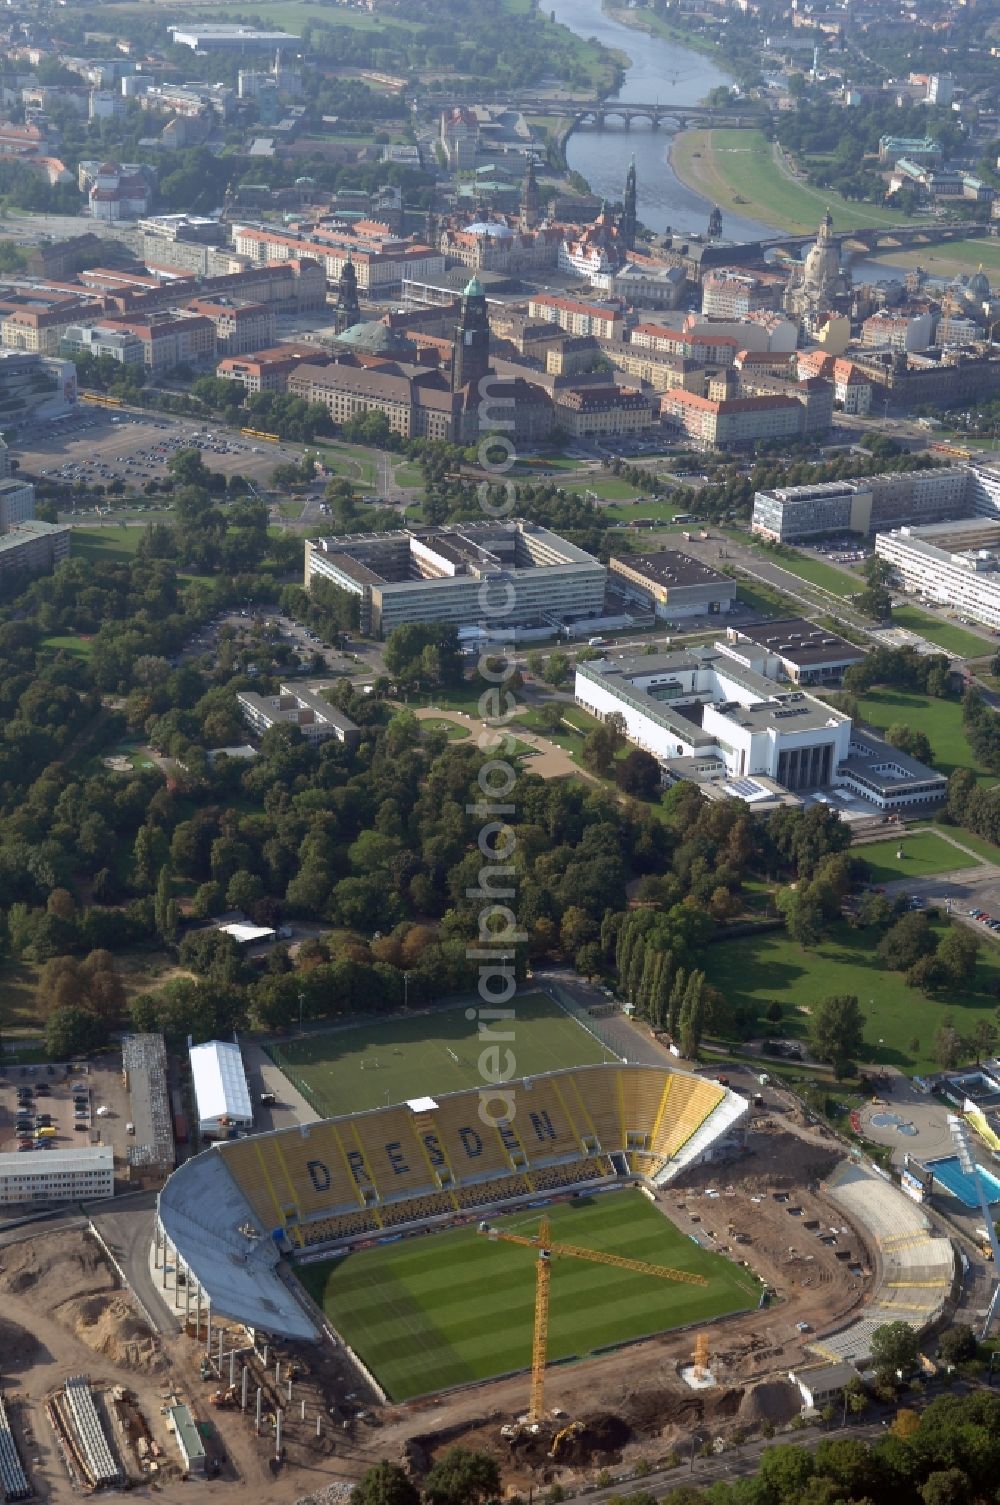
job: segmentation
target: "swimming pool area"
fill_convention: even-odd
[[[932,1172],[937,1182],[970,1209],[979,1206],[978,1192],[971,1177],[963,1171],[957,1155],[925,1162],[926,1168]],[[981,1166],[979,1172],[990,1204],[1000,1202],[1000,1179]]]

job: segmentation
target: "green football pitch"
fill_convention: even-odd
[[[300,1267],[296,1274],[332,1322],[396,1402],[531,1367],[536,1252],[533,1248],[492,1241],[469,1226],[351,1253],[343,1258]],[[709,1281],[704,1288],[565,1256],[553,1259],[548,1353],[550,1362],[585,1356],[603,1348],[756,1307],[761,1287],[748,1271],[705,1249],[675,1228],[638,1190],[578,1199],[548,1208],[553,1240],[700,1274]],[[533,1209],[495,1220],[499,1230],[533,1235],[542,1213]]]
[[[477,1017],[470,1019],[464,1006],[318,1034],[268,1047],[274,1062],[322,1116],[336,1116],[394,1104],[420,1096],[440,1094],[481,1086],[485,1076],[478,1062],[486,1042],[479,1039]],[[596,1063],[612,1058],[599,1041],[543,993],[518,994],[511,1002],[515,1017],[489,1027],[511,1035],[499,1048],[513,1052],[515,1077],[530,1076],[561,1068]]]

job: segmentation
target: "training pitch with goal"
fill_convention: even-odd
[[[395,1402],[531,1367],[536,1249],[488,1240],[473,1226],[410,1238],[297,1269],[300,1280]],[[523,1210],[490,1219],[499,1229],[534,1236],[543,1213],[549,1217],[553,1240],[704,1275],[709,1284],[702,1288],[560,1255],[552,1261],[548,1360],[583,1357],[624,1342],[757,1307],[761,1286],[751,1272],[704,1248],[679,1231],[637,1189],[579,1198],[544,1209]]]
[[[460,1006],[381,1022],[373,1021],[353,1028],[319,1033],[268,1047],[273,1060],[319,1114],[330,1117],[363,1111],[428,1095],[440,1095],[482,1085],[483,1076],[478,1060],[485,1045],[479,1036],[477,1016],[468,1019],[466,1007]],[[489,1025],[498,1031],[510,1031],[513,1038],[504,1045],[513,1053],[516,1077],[532,1076],[562,1068],[614,1059],[601,1043],[545,994],[535,992],[516,996],[509,1006],[515,1010],[514,1019]]]

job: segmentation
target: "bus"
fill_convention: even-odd
[[[241,428],[241,434],[246,437],[256,438],[277,444],[281,442],[280,437],[276,434],[251,428]]]
[[[671,521],[676,525],[691,523],[694,519],[695,514],[685,513],[680,514],[675,514]]]
[[[86,391],[82,391],[79,395],[81,401],[87,403],[98,406],[120,408],[124,406],[124,400],[120,397]]]

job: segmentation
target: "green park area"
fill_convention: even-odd
[[[851,855],[864,860],[870,867],[870,881],[877,885],[909,879],[914,880],[974,866],[975,860],[944,837],[930,831],[912,834],[902,833],[882,841],[855,847]],[[964,833],[959,832],[956,839],[964,840]]]
[[[535,1300],[536,1249],[488,1238],[472,1226],[367,1250],[299,1269],[299,1278],[395,1401],[530,1368]],[[567,1360],[659,1332],[756,1307],[761,1289],[752,1273],[699,1245],[671,1223],[635,1189],[612,1196],[581,1198],[545,1209],[555,1241],[702,1276],[704,1284],[685,1283],[578,1258],[558,1258],[553,1268],[548,1345],[549,1361]],[[525,1211],[496,1219],[498,1230],[531,1237],[539,1231],[539,1211]]]
[[[893,624],[922,636],[946,652],[964,658],[974,658],[993,654],[995,647],[988,639],[927,613],[915,606],[906,605],[892,609]]]
[[[918,693],[891,688],[883,688],[870,691],[859,699],[862,720],[880,732],[895,724],[903,724],[925,733],[929,739],[933,755],[933,766],[948,776],[957,768],[970,768],[978,774],[982,783],[996,783],[995,779],[981,772],[977,766],[964,731],[961,705],[958,701],[942,699]]]
[[[420,724],[423,731],[443,732],[449,741],[460,741],[467,740],[470,735],[470,730],[444,718],[427,718],[421,720]]]
[[[865,589],[865,582],[861,577],[794,550],[783,550],[782,552],[762,551],[764,556],[773,561],[775,565],[828,592],[843,598],[847,598]]]
[[[876,956],[875,931],[851,928],[845,923],[835,926],[821,943],[807,951],[781,931],[770,931],[717,943],[708,949],[704,966],[708,982],[721,990],[732,1005],[751,1005],[762,1019],[769,1005],[776,1002],[783,1008],[782,1019],[770,1026],[776,1035],[807,1038],[811,1011],[827,996],[842,994],[857,995],[864,1018],[863,1060],[894,1066],[911,1073],[934,1069],[933,1040],[946,1015],[950,1015],[961,1036],[971,1036],[979,1019],[994,1019],[1000,976],[1000,950],[988,944],[981,947],[974,985],[942,990],[931,998],[906,983],[904,974],[887,969]],[[935,927],[943,934],[944,922]]]
[[[73,527],[71,541],[71,551],[74,556],[97,562],[127,562],[135,555],[144,531],[142,526],[107,526]]]
[[[73,634],[56,634],[43,638],[42,643],[45,648],[54,653],[66,653],[81,659],[88,659],[92,654],[93,650],[92,637]]]

